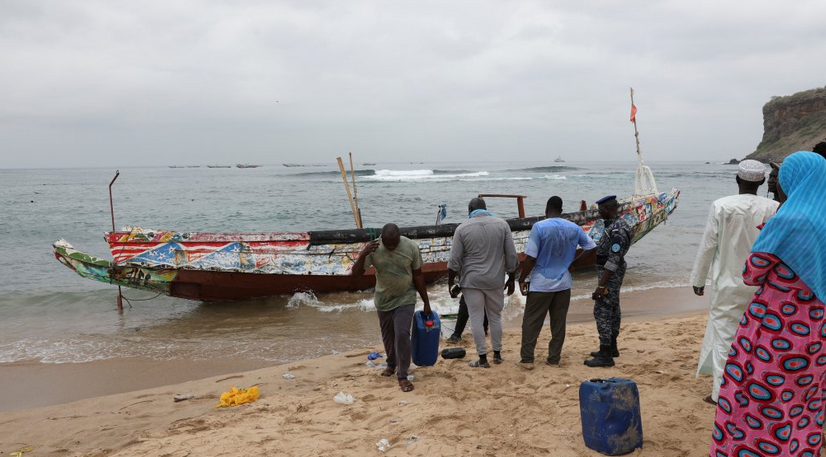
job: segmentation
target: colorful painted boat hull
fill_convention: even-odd
[[[111,284],[162,293],[181,298],[208,301],[239,300],[308,291],[320,293],[365,290],[374,287],[375,277],[371,268],[362,278],[350,277],[350,271],[365,243],[378,237],[378,229],[350,230],[315,232],[212,233],[175,232],[126,227],[123,231],[105,233],[114,261],[110,262],[80,253],[62,239],[54,244],[55,257],[83,277]],[[424,262],[423,271],[428,282],[434,282],[447,274],[447,264],[453,233],[457,223],[438,226],[406,227],[401,232],[418,243]],[[678,204],[680,191],[674,189],[670,192],[628,200],[621,204],[620,215],[634,229],[634,243],[665,220]],[[602,237],[604,226],[595,208],[562,216],[580,225],[596,242]],[[541,217],[508,220],[518,252],[523,252],[531,228]],[[593,251],[581,257],[572,268],[580,268],[594,265],[595,255]]]

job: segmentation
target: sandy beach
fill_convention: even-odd
[[[706,301],[681,289],[659,289],[627,293],[623,301],[651,311],[624,319],[616,368],[592,370],[581,363],[598,342],[593,321],[570,324],[561,365],[557,368],[538,363],[535,371],[523,371],[512,363],[518,360],[520,330],[512,327],[505,331],[504,363],[488,370],[468,368],[470,358],[440,361],[434,366],[413,369],[415,391],[403,394],[394,380],[379,376],[379,370],[365,366],[366,355],[376,347],[250,371],[249,362],[180,363],[125,360],[35,367],[20,365],[3,367],[2,390],[17,389],[20,405],[42,396],[52,405],[3,413],[0,423],[0,452],[6,454],[31,446],[27,456],[58,456],[380,455],[375,443],[386,438],[392,446],[385,455],[543,455],[568,456],[601,455],[585,448],[581,435],[578,389],[582,380],[615,376],[634,379],[640,390],[645,445],[632,456],[702,456],[707,452],[714,409],[700,400],[710,391],[711,378],[695,379],[696,361],[706,322],[705,311],[667,314],[667,310],[699,309]],[[215,408],[220,394],[233,386],[244,387],[259,386],[262,397],[255,403],[229,408]],[[46,391],[50,384],[43,379],[57,379],[70,396],[92,397],[59,405],[61,395]],[[538,341],[537,361],[543,361],[550,335],[546,327]],[[342,405],[332,400],[339,391],[355,396],[353,405]],[[174,394],[194,394],[189,401],[173,402]],[[470,350],[469,334],[463,345]],[[122,389],[122,393],[104,395]]]

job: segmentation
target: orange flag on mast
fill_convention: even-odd
[[[632,104],[630,118],[630,122],[635,122],[635,116],[637,112],[637,109],[635,105],[633,100],[634,92],[633,88],[630,89],[631,95]]]

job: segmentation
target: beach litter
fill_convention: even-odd
[[[220,407],[229,407],[257,401],[259,397],[259,389],[257,386],[253,386],[246,389],[239,389],[233,386],[229,391],[221,394],[220,403],[214,406],[217,408]]]
[[[290,373],[286,373],[282,375],[283,378],[287,380],[291,380],[295,378],[295,376]]]
[[[414,377],[414,375],[408,375],[407,378],[408,381],[413,381]]]
[[[9,454],[12,457],[22,457],[24,453],[31,452],[33,449],[33,447],[29,446],[20,449]]]
[[[400,406],[404,406],[408,404],[409,404],[409,402],[405,400],[400,400],[398,404]]]
[[[377,352],[372,352],[367,356],[368,360],[375,360],[379,358],[382,358],[383,356],[381,353]]]
[[[417,435],[412,435],[407,439],[405,441],[405,446],[409,446],[418,441],[419,440],[419,436]]]
[[[383,438],[376,443],[377,450],[382,453],[383,453],[390,449],[392,447],[391,446],[388,439],[384,438]]]
[[[373,362],[374,361],[367,361],[365,364],[366,367],[371,368],[382,368],[380,369],[386,368],[387,364],[386,363],[382,363],[378,364]]]
[[[189,394],[177,394],[173,396],[174,403],[175,402],[179,402],[191,399],[195,397],[195,395],[191,393],[187,393]]]
[[[350,405],[348,404],[353,404],[355,399],[354,398],[351,394],[343,393],[345,392],[340,392],[334,397],[334,401],[337,403],[344,404]]]

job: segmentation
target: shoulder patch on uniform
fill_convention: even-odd
[[[621,248],[620,244],[613,244],[611,248],[612,252],[618,252],[622,249]]]

